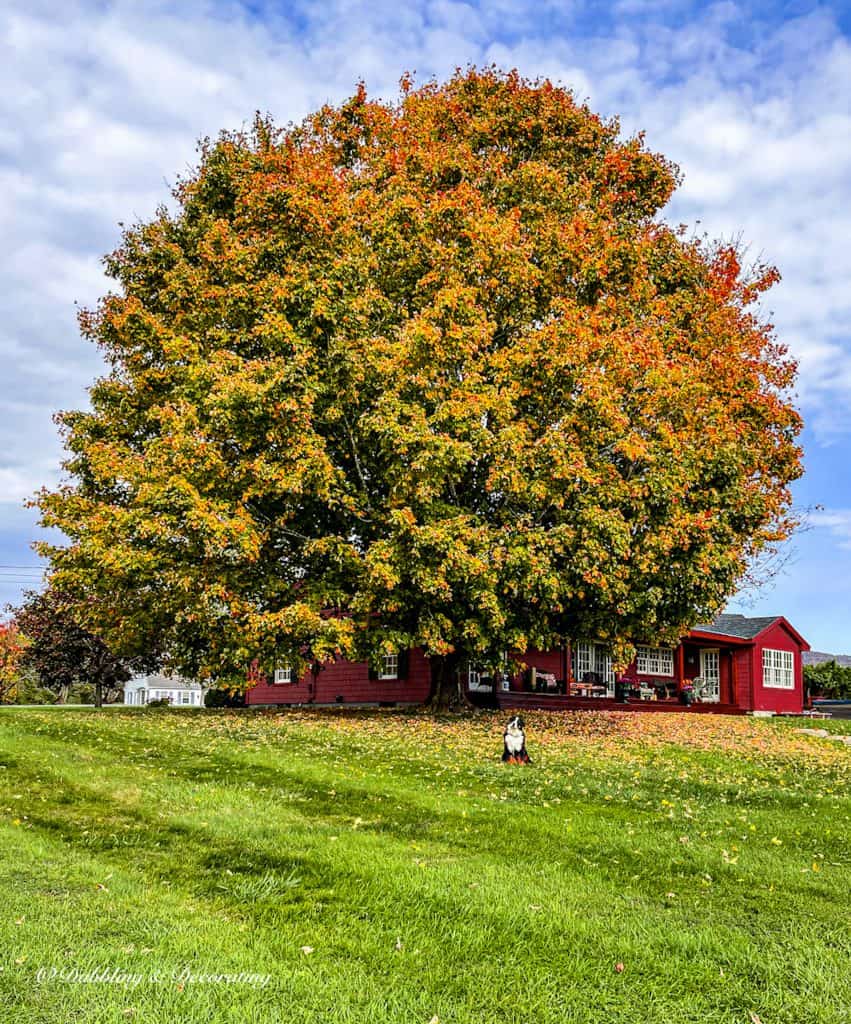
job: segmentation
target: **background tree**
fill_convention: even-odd
[[[851,698],[851,666],[841,666],[834,660],[812,665],[804,665],[803,672],[805,688],[811,696],[821,696],[831,699]]]
[[[25,648],[25,643],[16,624],[12,622],[0,623],[0,703],[12,703],[16,700],[21,668],[21,661]]]
[[[227,133],[201,147],[200,166],[175,188],[176,208],[130,228],[105,264],[119,289],[81,317],[82,332],[100,346],[111,369],[91,390],[91,411],[62,413],[70,483],[39,498],[45,524],[65,531],[68,547],[41,545],[53,560],[54,580],[117,650],[160,648],[187,676],[243,681],[250,658],[310,662],[421,645],[432,659],[437,700],[464,658],[495,666],[502,651],[551,646],[566,637],[609,641],[622,662],[632,641],[669,641],[722,606],[750,558],[791,530],[788,484],[800,474],[799,419],[787,396],[796,370],[753,305],[778,276],[772,268],[742,269],[736,249],[690,238],[657,219],[677,184],[677,169],[552,84],[486,69],[414,89],[406,77],[398,103],[369,101],[363,88],[339,108],[326,106],[299,126],[281,130],[259,116],[250,132]]]
[[[36,671],[43,687],[58,695],[60,702],[64,702],[72,686],[89,684],[93,688],[95,705],[100,707],[105,700],[115,699],[122,686],[132,676],[130,665],[112,653],[102,639],[76,623],[65,596],[51,588],[41,593],[30,592],[15,613],[16,625],[26,637],[26,644],[19,660],[19,667]]]

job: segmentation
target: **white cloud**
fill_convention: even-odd
[[[845,550],[851,550],[851,509],[835,509],[811,513],[810,523],[814,528],[827,530],[838,543],[839,547]]]
[[[47,363],[56,367],[44,401],[66,405],[60,382],[79,361],[89,375],[95,360],[78,345],[72,325],[72,299],[91,304],[106,287],[97,259],[117,241],[116,221],[147,217],[168,195],[166,183],[194,162],[195,138],[246,122],[258,107],[283,120],[296,119],[326,99],[340,99],[363,76],[373,92],[392,93],[401,71],[416,68],[420,79],[448,74],[456,64],[490,61],[562,80],[605,114],[620,114],[626,131],[647,128],[649,142],[682,165],[686,181],[671,210],[673,220],[700,221],[710,235],[744,238],[782,268],[784,281],[769,298],[779,332],[802,361],[801,395],[814,424],[826,439],[851,426],[847,389],[849,299],[851,207],[846,201],[851,169],[851,122],[846,105],[851,86],[851,46],[824,10],[778,26],[751,24],[748,13],[729,2],[691,13],[683,4],[627,2],[612,7],[619,19],[597,36],[581,20],[592,12],[587,5],[450,2],[446,0],[409,4],[332,2],[300,5],[289,19],[277,9],[250,11],[237,3],[133,4],[127,0],[102,4],[76,0],[57,18],[55,5],[42,2],[13,5],[2,18],[8,58],[0,67],[8,118],[0,136],[2,151],[0,221],[12,255],[5,269],[13,306],[0,341],[0,357],[23,340],[42,381]]]
[[[563,82],[605,116],[620,115],[625,133],[646,129],[648,144],[680,164],[686,179],[669,212],[670,221],[696,223],[712,237],[741,238],[781,269],[783,280],[766,299],[779,336],[800,360],[800,396],[807,421],[834,461],[836,479],[846,471],[841,455],[851,433],[851,245],[851,116],[851,46],[826,7],[782,23],[773,11],[764,23],[750,6],[724,2],[701,8],[681,0],[622,0],[609,6],[561,0],[412,0],[300,0],[292,4],[230,0],[67,0],[14,0],[0,9],[0,80],[5,114],[0,130],[0,227],[4,240],[4,312],[0,332],[0,501],[16,501],[56,475],[60,453],[51,411],[85,403],[85,387],[100,370],[99,355],[76,334],[74,300],[89,306],[109,287],[98,260],[118,242],[117,222],[149,217],[169,195],[168,184],[196,162],[195,139],[249,122],[255,110],[270,111],[279,122],[297,120],[326,100],[339,101],[364,77],[370,93],[391,96],[403,71],[415,70],[419,81],[448,75],[458,65],[491,62]],[[820,524],[835,542],[847,544],[842,519]],[[850,497],[813,496],[807,500],[845,506]]]
[[[0,504],[8,504],[21,505],[25,500],[30,498],[36,489],[42,485],[44,481],[43,477],[37,477],[28,474],[22,470],[13,468],[0,468]]]

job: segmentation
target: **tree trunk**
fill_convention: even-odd
[[[97,680],[95,683],[95,707],[99,708],[102,707],[103,701],[103,685],[101,680]]]
[[[453,653],[448,655],[431,657],[431,690],[427,704],[428,710],[442,712],[460,710],[472,707],[461,686],[460,659],[458,655]]]
[[[321,663],[316,661],[313,661],[310,666],[310,672],[311,680],[308,689],[309,690],[308,703],[311,704],[315,703],[316,697],[318,676],[323,667]]]

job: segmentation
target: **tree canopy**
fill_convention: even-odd
[[[752,556],[790,532],[789,483],[800,474],[799,419],[788,395],[796,370],[755,305],[778,275],[770,266],[744,270],[735,247],[709,243],[663,223],[660,214],[678,184],[677,168],[549,82],[474,68],[416,89],[406,76],[397,102],[371,101],[361,85],[350,100],[283,129],[259,115],[252,128],[202,143],[199,166],[176,185],[173,207],[129,228],[105,264],[117,290],[81,316],[82,333],[100,346],[110,369],[91,389],[91,410],[62,413],[69,483],[39,498],[45,524],[64,531],[68,546],[48,545],[55,585],[75,596],[91,624],[118,650],[157,649],[187,676],[240,679],[250,658],[322,661],[337,654],[375,659],[383,651],[419,644],[443,667],[462,657],[493,664],[502,651],[551,646],[566,637],[609,641],[623,655],[631,641],[671,639],[721,606]]]

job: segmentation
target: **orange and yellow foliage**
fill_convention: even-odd
[[[754,305],[777,276],[771,267],[744,269],[734,248],[707,244],[665,224],[659,215],[679,182],[676,168],[554,85],[487,68],[416,88],[406,76],[397,103],[369,100],[363,87],[341,107],[326,106],[295,127],[277,129],[268,119],[203,144],[199,166],[175,188],[176,210],[130,228],[106,264],[118,290],[81,317],[82,332],[100,346],[111,370],[92,387],[92,411],[62,414],[70,484],[39,499],[45,524],[65,531],[69,545],[49,547],[54,584],[77,596],[88,622],[120,649],[161,649],[187,674],[242,679],[250,658],[322,661],[339,653],[375,658],[380,651],[420,643],[431,655],[492,661],[505,649],[548,648],[563,637],[609,640],[623,659],[631,641],[668,639],[720,608],[753,555],[791,530],[789,483],[800,474],[799,417],[788,397],[796,369]]]

